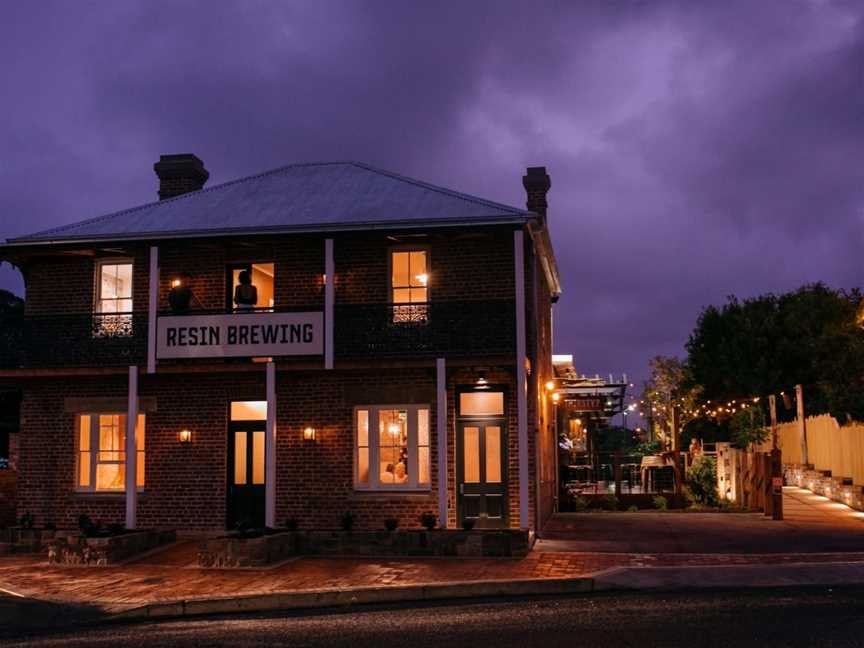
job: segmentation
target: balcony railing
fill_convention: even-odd
[[[455,302],[431,302],[419,304],[364,304],[358,305],[336,304],[334,316],[335,354],[337,358],[401,356],[431,356],[439,354],[510,353],[515,349],[515,304],[513,300],[487,300]]]
[[[0,333],[0,368],[36,367],[119,366],[145,362],[146,356],[147,328],[147,313],[122,313],[100,314],[23,315],[4,318],[3,329]]]
[[[515,304],[512,299],[459,302],[431,302],[419,304],[336,304],[334,315],[334,350],[336,358],[409,357],[427,357],[439,355],[508,354],[515,350]],[[0,331],[0,368],[83,367],[106,367],[145,363],[147,358],[148,314],[143,312],[110,314],[19,315],[5,318]],[[193,311],[188,315],[229,314],[224,311]],[[257,312],[273,312],[272,309],[256,309]],[[276,308],[276,312],[299,310]],[[238,318],[245,318],[245,313],[237,313]],[[323,310],[319,306],[305,310]]]

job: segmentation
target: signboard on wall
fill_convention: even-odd
[[[157,333],[157,359],[239,357],[258,357],[304,355],[322,355],[324,348],[323,312],[309,312],[268,313],[257,313],[175,316],[163,316],[158,318]]]

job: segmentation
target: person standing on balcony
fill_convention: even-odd
[[[239,273],[238,280],[239,282],[235,289],[234,298],[234,302],[237,310],[242,311],[255,309],[258,299],[257,289],[252,282],[251,274],[247,269]]]

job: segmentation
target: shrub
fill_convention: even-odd
[[[384,522],[385,529],[389,532],[395,531],[398,527],[399,523],[398,519],[394,518],[387,518]]]
[[[293,517],[286,519],[284,526],[286,530],[290,532],[296,532],[299,526],[298,520]]]
[[[687,471],[687,488],[693,502],[710,506],[716,505],[718,500],[717,491],[717,481],[716,458],[702,455],[694,461]]]
[[[474,527],[476,522],[476,518],[464,518],[462,524],[462,528],[467,531],[471,531]]]
[[[120,535],[125,532],[125,528],[124,524],[120,523],[111,523],[107,525],[106,529],[109,535]]]
[[[573,510],[577,512],[582,512],[588,509],[589,505],[588,500],[582,496],[578,496],[573,499]]]
[[[652,499],[655,509],[659,510],[664,511],[668,509],[668,501],[666,497],[657,495]]]
[[[346,532],[350,532],[353,528],[355,524],[356,520],[356,515],[350,511],[346,511],[340,518],[340,526],[342,530]]]
[[[601,508],[604,510],[613,511],[617,511],[619,507],[619,502],[617,496],[611,494],[603,497],[601,504]]]
[[[638,506],[634,505],[632,505],[628,507],[627,511],[631,513],[638,512],[639,510]]]
[[[421,525],[425,528],[430,531],[436,527],[437,521],[437,517],[432,511],[426,511],[421,514],[419,518]]]
[[[98,524],[94,523],[89,516],[85,514],[81,514],[78,518],[78,527],[82,534],[87,537],[95,537],[98,533]]]

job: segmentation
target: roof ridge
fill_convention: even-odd
[[[167,199],[162,199],[79,221],[32,233],[19,237],[8,239],[10,241],[21,239],[27,239],[42,236],[80,226],[101,222],[108,219],[138,211],[158,205],[171,203],[189,197],[215,191],[238,183],[285,171],[291,168],[310,166],[320,166],[346,164],[355,164],[350,161],[338,161],[336,162],[320,162],[298,163],[291,164],[227,181],[216,185],[178,195]]]
[[[529,213],[528,211],[502,203],[481,198],[477,196],[454,190],[383,169],[365,163],[354,161],[344,162],[345,163],[352,164],[361,168],[412,184],[450,196],[479,204],[522,213]]]

